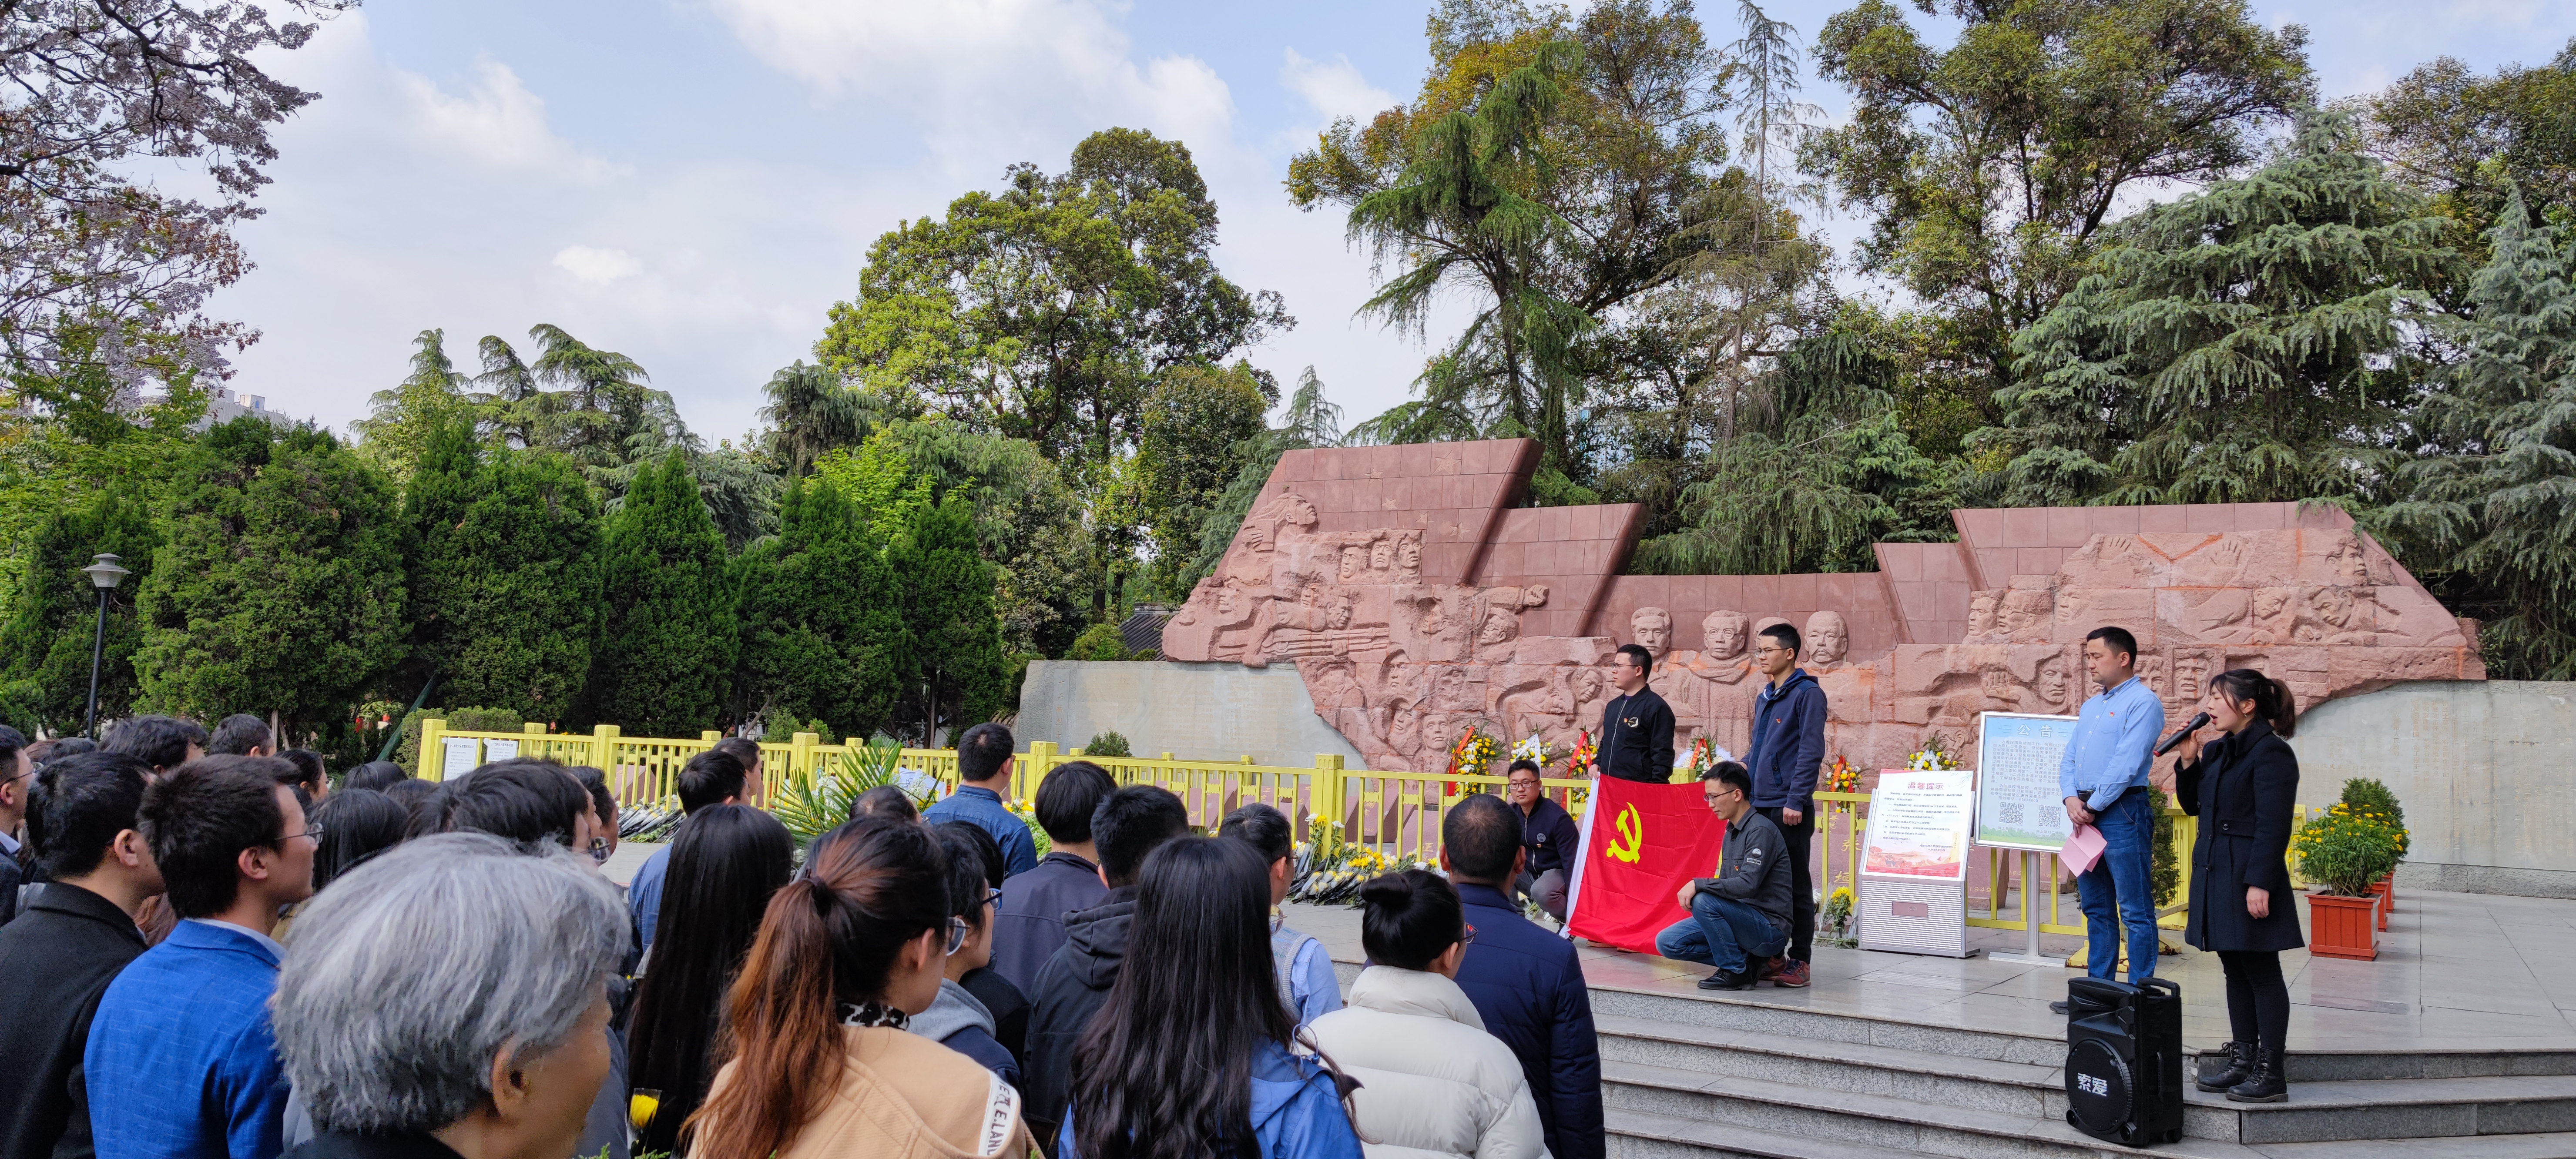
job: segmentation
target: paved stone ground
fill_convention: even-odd
[[[2293,1005],[2290,1033],[2292,1050],[2480,1049],[2507,1046],[2576,1049],[2576,970],[2576,901],[2405,890],[2372,962],[2314,958],[2302,951],[2283,954]],[[1897,1016],[1927,1024],[2056,1035],[2065,1023],[2046,1009],[2077,971],[1849,949],[1818,947],[1812,965],[1815,984],[1805,991],[1760,987],[1733,997],[1841,1013]],[[2181,981],[2187,1044],[2209,1048],[2229,1038],[2222,976],[2216,956],[2184,948],[2159,960],[2158,974]],[[1693,993],[1706,967],[1582,943],[1586,976],[1594,985]],[[1289,924],[1320,939],[1337,961],[1362,961],[1358,908],[1287,906]],[[1969,944],[1989,952],[2019,949],[2019,932],[1970,930]],[[2075,939],[2046,937],[2042,949],[2065,954],[2079,947]],[[2180,934],[2167,931],[2166,942],[2179,947]]]

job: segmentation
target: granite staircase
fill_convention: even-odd
[[[2167,1155],[2207,1159],[2375,1159],[2385,1156],[2539,1159],[2576,1156],[2576,1050],[2292,1053],[2292,1098],[2285,1104],[2245,1105],[2191,1091],[2181,1141],[2142,1151],[2097,1140],[2066,1125],[2062,1072],[2064,1040],[1924,1024],[1903,1017],[1828,1012],[1738,995],[1687,996],[1596,986],[1592,992],[1600,1039],[1610,1155],[1617,1159],[1883,1159],[1927,1155],[1982,1159],[2092,1159],[2099,1156]]]

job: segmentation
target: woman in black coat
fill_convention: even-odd
[[[2176,765],[2175,782],[2181,809],[2200,819],[2193,857],[2186,940],[2197,949],[2218,953],[2225,975],[2232,1034],[2223,1069],[2204,1067],[2197,1083],[2205,1091],[2225,1090],[2231,1102],[2280,1102],[2287,1098],[2282,1060],[2290,1002],[2277,955],[2304,945],[2285,859],[2291,836],[2299,771],[2296,756],[2287,742],[2295,727],[2295,700],[2285,685],[2250,668],[2226,671],[2211,681],[2205,710],[2224,735],[2201,746],[2197,757]]]

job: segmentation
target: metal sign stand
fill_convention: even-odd
[[[2066,958],[2044,955],[2040,949],[2039,919],[2034,884],[2039,878],[2042,853],[2024,850],[2021,892],[2024,932],[2024,947],[2020,952],[1992,953],[1988,955],[1989,960],[2008,963],[2061,968],[2066,967]],[[2050,888],[2055,889],[2055,876],[2052,871],[2049,876]]]

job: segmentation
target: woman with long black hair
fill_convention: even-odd
[[[2199,818],[2185,939],[2196,948],[2218,954],[2225,975],[2232,1041],[2200,1071],[2198,1086],[2238,1102],[2281,1102],[2287,1099],[2283,1057],[2290,1004],[2278,953],[2304,946],[2285,858],[2290,840],[2299,774],[2297,758],[2287,741],[2295,729],[2296,701],[2287,686],[2253,669],[2233,669],[2211,679],[2205,710],[2221,734],[2175,768],[2177,797],[2183,811]]]
[[[712,805],[689,817],[676,834],[657,918],[658,936],[636,993],[629,1045],[632,1087],[662,1092],[657,1110],[638,1130],[636,1153],[676,1151],[680,1125],[698,1108],[715,1070],[709,1056],[721,1023],[724,997],[756,933],[771,896],[790,879],[794,838],[776,818],[761,809],[739,805]]]
[[[1297,1021],[1282,998],[1270,948],[1268,864],[1250,844],[1232,839],[1183,837],[1158,847],[1143,863],[1127,953],[1106,1003],[1077,1043],[1071,1096],[1055,1159],[1358,1159],[1362,1154],[1329,1059],[1294,1051]]]
[[[1029,1144],[1017,1091],[970,1058],[906,1028],[937,999],[947,957],[965,940],[966,926],[951,913],[948,858],[928,828],[909,821],[870,816],[815,841],[802,874],[773,895],[728,1000],[722,1065],[704,1103],[681,1131],[691,1159],[943,1159],[1026,1154]]]

